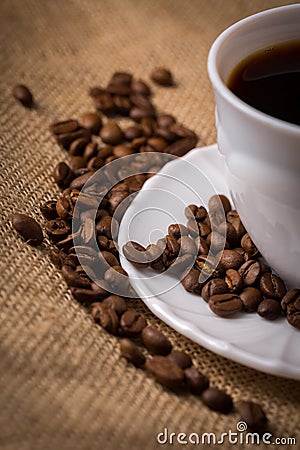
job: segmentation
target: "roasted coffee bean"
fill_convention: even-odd
[[[192,138],[188,137],[186,138],[182,138],[164,148],[164,153],[171,154],[178,157],[184,156],[184,155],[195,147],[197,143],[197,138]]]
[[[145,346],[151,353],[159,355],[167,355],[171,352],[172,346],[169,340],[157,329],[153,327],[148,325],[149,326],[144,327],[141,333],[141,337],[143,342]]]
[[[79,138],[74,140],[70,145],[69,150],[69,154],[73,156],[82,156],[87,145],[90,141],[90,137],[81,137]]]
[[[263,298],[263,297],[259,289],[252,287],[246,287],[239,295],[240,298],[243,304],[243,310],[249,313],[257,311],[258,305],[262,302]]]
[[[249,260],[243,264],[242,265],[239,269],[239,273],[243,280],[243,282],[245,286],[249,286],[253,285],[257,282],[258,282],[260,277],[261,271],[261,266],[259,262],[254,260]]]
[[[180,248],[180,255],[187,254],[193,255],[195,258],[198,252],[198,248],[197,248],[195,243],[190,237],[186,236],[182,236],[182,237],[178,239],[178,243]]]
[[[238,234],[232,224],[227,222],[222,222],[222,223],[218,225],[217,230],[218,233],[225,238],[230,245],[231,247],[235,247],[239,242]]]
[[[228,284],[222,279],[218,278],[214,278],[214,279],[209,280],[203,287],[201,291],[201,296],[207,303],[209,300],[213,295],[224,294],[228,293]]]
[[[143,131],[141,127],[138,125],[134,125],[129,127],[124,130],[124,138],[129,141],[131,141],[142,136],[143,135]]]
[[[146,109],[153,110],[151,111],[155,112],[155,110],[154,106],[149,98],[140,94],[135,94],[133,93],[130,97],[130,99],[133,105],[139,107],[143,109],[145,108]]]
[[[51,261],[55,266],[57,269],[61,270],[62,267],[65,259],[67,255],[62,251],[61,251],[56,248],[53,248],[49,253],[49,257]]]
[[[111,83],[107,86],[106,91],[114,95],[114,99],[115,101],[115,97],[120,97],[127,96],[129,95],[131,91],[129,86],[113,83]]]
[[[104,275],[104,280],[106,283],[108,288],[114,291],[116,289],[120,290],[124,296],[128,296],[130,293],[130,286],[127,273],[122,268],[122,267],[118,265],[119,266],[114,266],[107,269]]]
[[[178,365],[171,361],[167,357],[156,355],[151,358],[147,359],[145,364],[145,368],[155,379],[158,382],[162,385],[170,389],[175,390],[181,389],[183,387],[184,377],[184,371]]]
[[[172,350],[170,354],[168,355],[168,359],[177,364],[177,365],[183,369],[186,369],[192,366],[192,360],[188,354],[182,351],[176,350]]]
[[[261,275],[265,273],[271,273],[272,271],[270,267],[265,263],[261,261],[260,260],[261,271]]]
[[[265,430],[268,421],[266,416],[261,406],[253,401],[238,401],[235,406],[237,410],[240,415],[241,420],[247,423],[249,429],[254,431],[261,432]]]
[[[125,301],[123,297],[116,295],[109,295],[103,302],[103,303],[108,305],[113,309],[114,309],[120,318],[127,309],[127,306]]]
[[[296,328],[300,329],[300,289],[294,289],[290,291],[283,297],[283,298],[281,302],[281,306],[284,311],[286,314],[287,319],[290,325],[294,326]]]
[[[198,236],[195,240],[195,244],[198,250],[198,254],[199,256],[203,255],[207,255],[209,251],[209,249],[208,245],[204,239],[202,237]]]
[[[207,211],[205,207],[203,206],[198,207],[198,206],[191,204],[185,208],[185,214],[187,218],[187,219],[192,218],[193,218],[197,221],[201,221],[205,219],[207,216]]]
[[[120,144],[123,138],[123,133],[121,129],[117,123],[113,122],[106,122],[108,123],[104,124],[101,130],[100,135],[101,139],[107,144],[116,145]]]
[[[166,147],[168,146],[167,141],[160,137],[151,137],[153,138],[149,138],[147,144],[151,147],[152,151],[163,152]]]
[[[74,156],[70,158],[69,162],[69,166],[72,171],[75,172],[79,169],[85,168],[86,166],[86,160],[81,156]]]
[[[199,237],[199,231],[198,224],[194,218],[189,218],[186,224],[186,227],[190,236],[195,239]]]
[[[141,315],[135,311],[130,310],[123,313],[121,317],[120,322],[121,329],[123,333],[125,336],[134,337],[138,336],[147,325],[146,319]]]
[[[79,128],[78,130],[67,133],[57,135],[56,138],[58,143],[63,146],[66,150],[69,150],[70,145],[75,141],[79,139],[83,139],[87,140],[88,143],[89,141],[91,136],[91,132],[88,130],[84,128]],[[71,154],[75,154],[73,150]]]
[[[237,236],[240,239],[245,233],[246,235],[246,230],[244,226],[239,217],[232,221],[232,225],[236,232]]]
[[[217,259],[219,259],[219,264],[220,268],[224,270],[233,269],[238,270],[243,263],[244,261],[243,257],[238,253],[234,250],[229,250],[225,249],[222,253],[217,255]]]
[[[202,393],[201,398],[203,402],[206,406],[212,410],[225,414],[227,414],[231,412],[233,408],[233,404],[231,396],[221,390],[214,388],[208,388]]]
[[[67,198],[63,196],[61,196],[58,200],[56,204],[56,208],[57,216],[65,220],[69,220],[72,219],[74,210],[74,206],[70,199]]]
[[[211,229],[203,222],[198,222],[198,226],[199,232],[200,237],[206,238],[211,232]]]
[[[58,186],[59,187],[63,189],[69,186],[74,177],[74,173],[71,169],[68,164],[64,162],[61,162],[56,165],[53,174],[54,179]]]
[[[50,220],[57,218],[56,204],[56,200],[51,200],[46,202],[40,206],[40,210],[45,219]]]
[[[209,233],[206,239],[207,246],[210,247],[210,251],[214,254],[216,254],[225,249],[229,249],[229,245],[226,239],[226,236],[221,234],[216,231],[212,231],[214,232]]]
[[[151,108],[149,107],[133,106],[130,111],[130,118],[134,120],[135,121],[139,121],[143,119],[144,118],[151,118],[155,117],[155,110],[152,106]]]
[[[281,316],[281,307],[279,302],[271,298],[265,298],[259,305],[257,309],[258,314],[262,317],[268,320],[275,320]]]
[[[116,112],[116,107],[113,100],[113,97],[109,92],[103,91],[98,93],[98,94],[93,96],[94,101],[94,105],[96,109],[102,112],[106,115],[109,116],[113,116]]]
[[[86,162],[95,157],[98,156],[103,158],[102,154],[101,156],[100,154],[101,150],[100,150],[98,155],[98,144],[95,142],[89,142],[86,146],[83,153],[83,157]]]
[[[170,143],[170,144],[178,139],[178,137],[170,128],[162,127],[157,127],[155,131],[155,134],[163,138]]]
[[[188,367],[184,371],[185,382],[188,389],[192,394],[196,395],[200,395],[204,390],[208,389],[209,385],[209,381],[207,377],[203,374],[196,368],[192,367]]]
[[[144,267],[148,265],[149,264],[151,260],[151,256],[142,245],[138,243],[133,241],[128,241],[123,247],[123,253],[126,259],[136,266],[140,267],[140,266]]]
[[[87,164],[87,167],[89,170],[96,171],[105,165],[105,162],[102,157],[98,156],[95,156],[90,159]]]
[[[129,339],[127,338],[122,338],[120,341],[120,348],[121,356],[125,357],[126,359],[136,367],[141,367],[145,365],[146,359],[145,357],[137,345]]]
[[[120,158],[126,156],[131,155],[135,153],[131,148],[125,145],[119,145],[114,147],[113,154],[115,157]]]
[[[226,294],[220,294],[214,295],[210,297],[208,303],[212,311],[217,315],[221,317],[227,317],[238,312],[243,308],[243,304],[239,296],[235,294],[228,293]]]
[[[67,222],[62,219],[58,218],[60,219],[54,219],[47,222],[45,226],[45,230],[47,234],[52,241],[57,243],[58,242],[64,239],[69,235],[70,231],[70,226]]]
[[[182,278],[187,274],[187,271],[191,269],[194,261],[194,257],[191,255],[187,254],[182,256],[178,256],[175,260],[172,261],[168,268],[168,275],[172,275],[176,276],[181,279]]]
[[[15,85],[12,92],[15,99],[19,101],[22,105],[28,108],[30,108],[33,106],[34,102],[33,96],[31,92],[27,86],[23,85]]]
[[[221,271],[217,270],[216,269],[217,263],[216,265],[216,260],[210,256],[208,258],[207,254],[202,256],[198,256],[194,263],[194,267],[199,270],[200,274],[200,276],[199,281],[203,283],[212,278],[219,278],[221,274]]]
[[[242,237],[241,241],[241,245],[242,247],[246,252],[246,253],[250,255],[250,257],[254,257],[258,256],[259,252],[257,248],[250,237],[248,233],[247,233]]]
[[[172,224],[168,226],[168,234],[173,236],[177,239],[181,238],[183,236],[187,236],[188,234],[188,230],[184,225],[178,224]]]
[[[175,237],[171,235],[166,235],[165,239],[166,243],[167,256],[169,260],[172,260],[177,257],[180,249],[180,247]]]
[[[126,209],[132,200],[133,199],[129,197],[129,201],[122,203],[128,197],[129,193],[125,191],[120,191],[118,192],[114,192],[110,197],[108,201],[109,202],[109,206],[108,210],[111,215],[115,215],[114,214],[119,206],[121,208],[118,212],[118,217],[124,216],[123,215]]]
[[[191,269],[185,276],[181,281],[182,284],[185,290],[192,293],[199,294],[200,294],[202,289],[203,283],[199,282],[200,275],[199,271],[195,269]]]
[[[131,86],[131,91],[136,94],[140,94],[144,96],[149,96],[151,95],[151,91],[148,85],[142,80],[133,80]]]
[[[31,217],[25,214],[15,213],[12,219],[12,224],[14,228],[24,239],[28,244],[32,246],[36,246],[40,245],[43,241],[43,233],[41,228],[39,224]]]
[[[171,115],[162,113],[164,114],[159,114],[157,117],[157,124],[159,128],[168,128],[174,124],[176,123],[176,119]]]
[[[232,224],[236,219],[240,219],[238,212],[235,210],[231,210],[227,212],[226,217],[227,222],[231,223]]]
[[[86,289],[90,289],[91,285],[91,281],[87,274],[83,271],[79,271],[78,268],[79,267],[74,264],[70,264],[70,259],[68,256],[64,261],[61,272],[63,277],[68,285],[69,286],[73,287]]]
[[[62,121],[53,123],[50,127],[51,132],[55,135],[58,135],[71,133],[77,130],[80,126],[78,121],[74,119],[69,119],[71,120]]]
[[[97,323],[104,329],[109,333],[116,335],[118,332],[119,325],[119,321],[118,317],[116,313],[112,308],[107,305],[103,303],[94,303],[91,308],[91,314],[96,323]]]
[[[130,86],[132,82],[133,78],[132,74],[128,72],[115,72],[111,77],[109,84],[112,84],[126,86]]]
[[[176,123],[170,126],[170,130],[176,134],[178,138],[190,138],[195,140],[196,142],[198,139],[198,138],[196,134],[194,132],[183,125],[178,123]]]
[[[228,269],[226,272],[225,277],[225,281],[228,287],[229,291],[230,292],[234,293],[238,293],[242,290],[243,286],[243,280],[238,271],[237,271],[233,269]]]
[[[108,294],[107,291],[99,286],[97,289],[90,289],[74,287],[71,287],[71,292],[73,296],[79,303],[88,304],[89,304],[103,300],[106,296]]]
[[[270,273],[266,273],[264,274],[263,274],[260,280],[260,287],[261,291],[266,297],[275,299],[280,300],[283,298],[286,293],[286,288],[284,283],[283,280],[274,274]]]
[[[208,204],[208,208],[210,213],[213,214],[220,211],[226,214],[231,210],[231,206],[229,200],[225,195],[221,194],[219,195],[213,195],[209,200]]]
[[[91,131],[92,134],[97,135],[98,135],[100,130],[102,126],[102,120],[98,113],[89,112],[91,113],[86,113],[81,116],[80,123],[84,128],[86,128]]]
[[[117,259],[111,252],[107,251],[101,251],[100,253],[101,255],[109,266],[113,266],[111,267],[118,265],[119,263]]]
[[[155,82],[157,84],[163,86],[172,86],[174,85],[174,81],[173,76],[170,70],[166,68],[162,67],[156,67],[152,72],[150,76],[151,80]]]
[[[72,190],[76,190],[80,191],[87,182],[92,176],[95,172],[95,171],[87,169],[87,171],[81,175],[72,180],[71,184],[70,182],[70,187]]]

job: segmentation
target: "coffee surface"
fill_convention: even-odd
[[[276,46],[265,48],[243,59],[235,68],[230,75],[227,81],[227,85],[232,92],[245,102],[255,108],[265,113],[285,121],[295,124],[300,125],[300,40],[280,44]]]

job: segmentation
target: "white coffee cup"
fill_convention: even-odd
[[[208,59],[208,72],[214,89],[216,101],[216,119],[218,148],[225,160],[225,176],[236,208],[251,237],[268,263],[285,281],[289,287],[300,287],[300,126],[277,119],[261,112],[245,103],[227,88],[226,83],[231,72],[243,58],[269,46],[283,42],[300,40],[300,3],[261,12],[240,21],[225,30],[212,45]]]

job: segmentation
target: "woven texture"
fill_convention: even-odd
[[[161,65],[171,68],[178,82],[177,89],[155,88],[154,102],[161,110],[172,113],[182,122],[199,133],[203,145],[215,143],[213,93],[207,76],[206,63],[209,48],[217,35],[235,21],[257,11],[291,2],[267,0],[192,0],[147,1],[143,0],[68,0],[64,1],[2,0],[0,14],[1,74],[0,78],[1,112],[0,123],[1,161],[1,208],[0,371],[0,447],[6,450],[156,449],[156,435],[166,427],[172,432],[214,432],[218,435],[231,429],[236,431],[237,413],[225,416],[209,411],[196,397],[176,395],[165,390],[143,371],[134,368],[119,357],[118,341],[94,324],[84,309],[73,300],[61,276],[48,259],[49,246],[46,242],[41,250],[26,245],[13,231],[10,220],[15,211],[33,214],[41,223],[39,204],[59,195],[51,176],[54,166],[66,157],[48,131],[49,124],[56,119],[75,117],[94,108],[87,93],[90,86],[106,83],[115,70],[128,70],[146,80],[154,67]],[[212,386],[225,388],[235,400],[252,398],[262,404],[269,417],[275,436],[297,436],[300,443],[300,386],[297,382],[263,374],[220,357],[181,336],[154,317],[138,300],[134,306],[144,313],[150,322],[165,332],[176,348],[190,352],[196,366],[209,376]],[[12,85],[22,82],[31,88],[38,104],[37,110],[26,110],[11,97]],[[221,448],[232,448],[228,443]]]

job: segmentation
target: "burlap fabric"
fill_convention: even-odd
[[[206,63],[208,50],[215,37],[231,23],[256,11],[291,2],[261,0],[159,1],[118,0],[65,0],[2,0],[0,13],[1,49],[1,219],[1,258],[0,399],[0,447],[6,450],[152,449],[157,448],[156,435],[166,427],[171,432],[214,432],[218,435],[231,429],[236,431],[237,413],[225,416],[209,411],[196,397],[175,395],[163,389],[149,376],[119,358],[118,341],[94,324],[84,309],[73,300],[60,274],[47,259],[48,243],[39,250],[25,245],[12,229],[10,219],[14,211],[34,214],[40,221],[39,203],[59,195],[50,175],[55,164],[66,157],[48,131],[48,125],[55,119],[75,117],[93,108],[87,93],[89,86],[106,83],[114,70],[129,70],[145,80],[156,65],[164,65],[172,68],[178,82],[178,89],[156,88],[155,103],[163,110],[174,114],[184,123],[200,133],[203,145],[215,142],[213,93],[207,76]],[[220,357],[184,338],[155,318],[139,301],[134,305],[166,333],[176,347],[188,351],[196,364],[210,378],[212,386],[225,388],[235,400],[252,398],[262,404],[267,413],[275,436],[298,436],[298,446],[300,441],[299,409],[300,388],[297,382],[263,374]],[[11,86],[20,82],[27,84],[33,91],[38,104],[38,109],[27,111],[11,97]],[[227,442],[222,448],[232,448]]]

